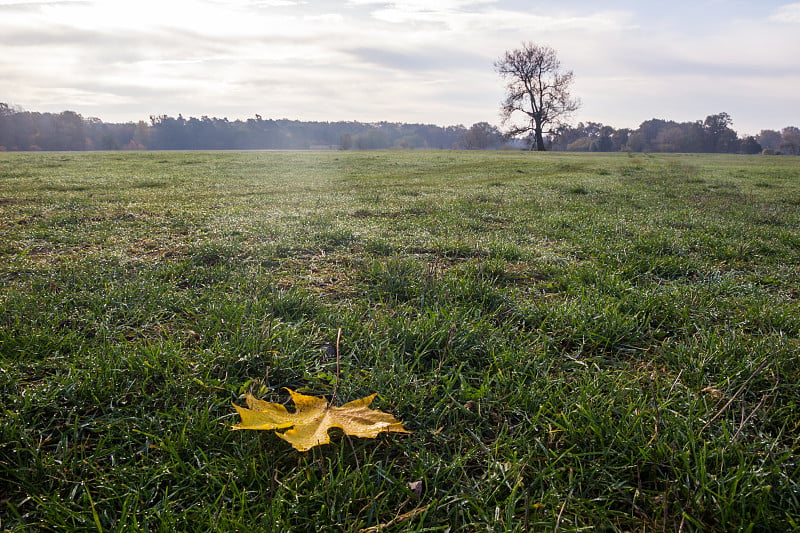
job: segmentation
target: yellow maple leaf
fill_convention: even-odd
[[[374,438],[381,432],[409,433],[392,414],[368,408],[377,394],[375,394],[347,403],[339,407],[330,405],[324,398],[304,395],[287,388],[296,406],[295,412],[291,413],[282,405],[257,399],[250,394],[246,396],[247,409],[233,404],[241,418],[241,422],[233,426],[233,430],[271,430],[291,428],[284,432],[275,432],[278,436],[288,442],[298,451],[306,451],[315,446],[331,442],[327,431],[334,427],[340,428],[348,435],[367,438]]]

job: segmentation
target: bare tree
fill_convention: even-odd
[[[508,135],[513,136],[524,134],[532,135],[534,139],[530,149],[545,150],[544,135],[555,133],[556,128],[573,112],[578,109],[580,102],[570,96],[570,86],[573,80],[573,71],[562,72],[555,50],[547,46],[539,46],[532,43],[523,43],[522,48],[507,51],[494,65],[501,77],[507,81],[507,96],[502,104],[501,113],[503,124],[510,124]],[[527,124],[517,125],[513,123],[512,117],[517,111],[527,115]]]

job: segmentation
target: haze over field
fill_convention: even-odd
[[[781,128],[796,121],[793,114],[800,105],[800,57],[800,2],[700,0],[665,3],[612,0],[602,4],[581,0],[560,7],[544,1],[498,0],[380,1],[198,0],[118,2],[107,0],[0,0],[0,99],[29,109],[56,112],[69,109],[108,121],[135,121],[160,114],[246,118],[255,114],[304,120],[341,120],[419,122],[445,124],[496,123],[504,86],[491,65],[504,51],[527,39],[554,47],[565,67],[576,72],[574,92],[584,103],[574,119],[634,128],[652,117],[683,121],[723,111],[733,116],[735,130],[744,133]]]

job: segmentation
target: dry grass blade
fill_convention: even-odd
[[[745,389],[750,382],[761,372],[766,365],[769,359],[765,358],[733,395],[719,411],[701,428],[700,432],[701,434],[715,421],[723,414]]]
[[[421,513],[425,512],[429,506],[417,507],[411,511],[398,515],[388,522],[367,528],[360,529],[358,533],[377,533],[386,529],[394,525],[414,517]]]

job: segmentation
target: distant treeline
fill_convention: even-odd
[[[576,126],[562,128],[558,135],[551,140],[551,149],[563,151],[586,151],[609,152],[621,151],[640,152],[707,153],[735,153],[754,154],[758,153],[800,155],[800,129],[793,126],[786,127],[782,131],[762,130],[758,135],[740,137],[731,129],[732,119],[726,112],[707,116],[704,121],[678,123],[673,121],[654,119],[643,122],[637,130],[617,129],[598,123],[580,123]]]
[[[230,121],[226,118],[151,116],[148,121],[121,123],[106,123],[97,118],[85,118],[75,112],[47,113],[24,111],[0,102],[0,151],[123,150],[334,149],[518,149],[530,146],[525,139],[506,139],[495,126],[482,122],[470,126],[439,126],[427,124],[339,122],[317,122],[264,119],[258,115],[251,119]],[[593,122],[563,128],[549,139],[549,149],[563,151],[595,151],[761,153],[800,154],[800,128],[788,127],[781,131],[763,130],[759,135],[740,138],[730,127],[731,119],[725,112],[696,122],[684,123],[655,119],[644,122],[636,130],[619,129]]]
[[[151,116],[149,122],[127,123],[106,123],[96,118],[84,118],[75,112],[45,113],[17,110],[0,102],[0,150],[28,151],[43,150],[187,150],[195,149],[212,150],[242,149],[315,149],[458,148],[469,130],[461,126],[444,127],[421,124],[339,122],[311,122],[283,119],[279,120],[265,119],[258,115],[251,119],[230,121],[226,118]]]

